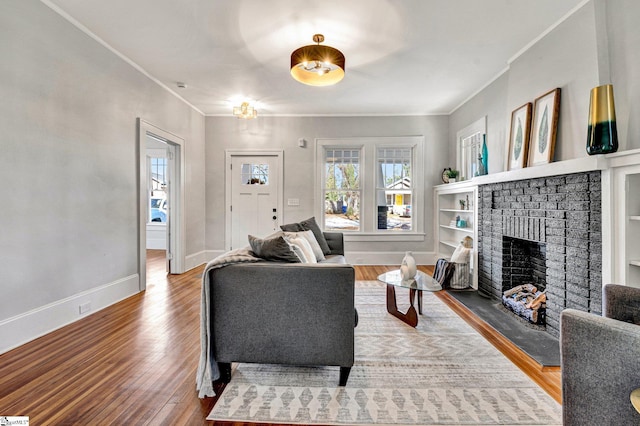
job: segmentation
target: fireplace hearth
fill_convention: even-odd
[[[478,292],[500,301],[504,292],[519,285],[531,283],[546,293],[546,331],[554,337],[559,337],[559,313],[566,308],[571,308],[601,314],[602,251],[601,216],[601,194],[600,171],[589,172],[483,185],[478,187],[478,253],[479,265]],[[534,252],[533,260],[521,261],[518,256]],[[512,250],[517,255],[515,259],[506,253],[506,246],[512,246]],[[537,259],[544,252],[544,261]]]

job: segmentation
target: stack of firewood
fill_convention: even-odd
[[[538,292],[537,287],[532,284],[522,284],[504,292],[503,295],[506,297],[511,298],[515,301],[524,305],[528,309],[537,310],[542,304],[546,302],[546,290],[542,292]]]

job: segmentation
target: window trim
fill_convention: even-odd
[[[424,136],[414,136],[380,137],[324,138],[315,138],[315,154],[314,211],[320,226],[324,230],[324,167],[325,149],[342,149],[349,148],[361,150],[361,179],[360,183],[362,196],[360,212],[360,231],[344,231],[345,241],[424,241],[425,231],[424,221],[425,215],[425,202],[426,198],[425,187],[424,158]],[[377,148],[386,148],[411,147],[413,153],[412,158],[412,227],[411,231],[387,230],[377,230],[377,216],[372,212],[377,211],[375,192],[377,188],[375,180],[378,176],[375,167],[377,159]]]

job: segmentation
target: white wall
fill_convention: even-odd
[[[207,247],[214,254],[224,249],[225,231],[224,186],[224,149],[284,149],[284,199],[297,198],[301,201],[298,207],[285,206],[283,221],[287,224],[314,216],[314,142],[315,138],[424,135],[425,144],[424,162],[425,166],[425,240],[420,242],[347,242],[347,251],[376,254],[393,252],[395,257],[386,257],[388,263],[400,262],[406,250],[422,253],[433,251],[433,185],[441,183],[442,164],[447,163],[447,150],[442,148],[446,144],[448,131],[448,117],[444,116],[355,117],[261,117],[255,120],[240,120],[234,117],[206,117]],[[297,147],[299,137],[307,140],[306,148]]]
[[[0,91],[3,95],[0,104],[0,178],[4,203],[0,215],[2,226],[0,237],[0,352],[80,317],[77,304],[91,302],[91,312],[137,291],[138,252],[136,118],[140,118],[186,139],[186,201],[187,255],[204,251],[204,117],[142,74],[38,1],[0,1]]]
[[[534,102],[535,98],[556,87],[561,87],[561,104],[555,156],[555,161],[567,160],[586,156],[587,120],[590,90],[601,84],[612,83],[614,87],[620,151],[640,148],[640,121],[637,117],[640,113],[640,50],[638,46],[640,42],[640,2],[632,0],[619,1],[595,0],[589,2],[535,43],[509,64],[508,70],[495,81],[451,114],[449,133],[449,158],[452,165],[455,161],[455,145],[456,132],[482,116],[488,115],[488,129],[489,169],[491,173],[505,170],[511,112],[526,102]]]

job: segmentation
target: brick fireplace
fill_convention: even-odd
[[[478,189],[478,291],[499,301],[504,290],[523,283],[519,280],[544,283],[547,293],[546,331],[558,338],[560,312],[566,307],[601,314],[602,253],[601,172],[595,171],[556,176],[482,185]],[[531,246],[537,248],[515,249],[534,252],[534,258],[544,251],[544,265],[536,270],[519,267],[509,255],[505,255],[505,244],[512,244],[513,238],[539,244]],[[546,277],[539,276],[546,270]]]

